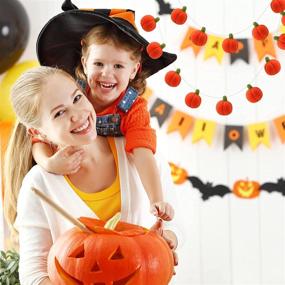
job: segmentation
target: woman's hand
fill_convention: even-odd
[[[163,230],[163,221],[160,219],[158,219],[155,224],[151,227],[151,230],[155,231],[162,236],[169,246],[172,251],[174,260],[174,265],[177,266],[178,264],[178,256],[175,250],[177,248],[178,242],[177,238],[174,232],[173,232],[169,230]],[[175,270],[174,273],[175,275]]]

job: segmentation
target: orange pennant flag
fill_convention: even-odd
[[[177,130],[180,134],[183,139],[185,138],[189,131],[192,125],[193,119],[194,118],[182,112],[178,111],[176,111],[172,117],[172,118],[167,130],[167,133],[170,133]]]
[[[253,38],[254,42],[254,46],[257,53],[258,59],[260,62],[266,55],[270,55],[276,58],[276,52],[275,47],[273,42],[273,38],[271,34],[269,34],[267,38],[264,40],[263,41],[257,40]]]
[[[282,143],[284,143],[285,141],[285,115],[279,117],[274,120],[274,124],[280,137]]]
[[[184,48],[190,47],[192,48],[195,55],[196,56],[197,56],[201,49],[201,47],[193,44],[190,38],[191,35],[196,29],[190,27],[187,32],[180,47],[181,50],[186,49]]]

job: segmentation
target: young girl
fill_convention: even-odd
[[[165,220],[172,220],[174,212],[170,204],[164,201],[161,184],[156,163],[153,155],[156,150],[156,137],[155,132],[150,126],[150,117],[147,107],[147,102],[139,96],[144,92],[146,84],[145,79],[170,64],[176,59],[176,55],[164,52],[161,58],[155,60],[150,58],[146,52],[147,41],[140,35],[135,27],[134,18],[134,11],[113,9],[79,10],[70,1],[66,1],[63,6],[66,11],[52,18],[42,30],[39,36],[37,46],[38,57],[41,65],[58,66],[87,83],[86,91],[88,98],[94,107],[98,115],[97,122],[97,131],[99,135],[108,136],[126,136],[126,152],[133,155],[135,164],[150,201],[150,209],[153,214]],[[51,172],[60,174],[75,173],[80,169],[82,153],[74,149],[68,148],[53,155],[46,144],[38,143],[33,145],[33,155],[36,162]]]
[[[32,186],[38,189],[75,217],[83,216],[107,220],[120,210],[123,221],[150,227],[154,222],[154,216],[147,212],[148,199],[134,166],[132,158],[126,155],[124,148],[124,138],[107,138],[96,134],[96,114],[94,109],[72,77],[64,72],[50,67],[40,67],[29,71],[19,77],[12,90],[12,104],[17,117],[17,121],[8,146],[5,162],[5,211],[9,224],[15,226],[19,233],[19,243],[20,263],[19,267],[20,281],[22,285],[51,284],[48,278],[47,269],[47,258],[49,250],[55,240],[73,225],[47,204],[39,199],[31,190]],[[44,141],[61,149],[68,145],[72,145],[84,150],[80,169],[75,173],[67,176],[51,174],[38,165],[32,166],[32,145],[30,133],[35,133]],[[165,168],[166,164],[157,160],[160,170],[160,177],[163,182],[164,190],[171,191],[172,184],[169,172]],[[178,263],[174,249],[178,243],[175,234],[169,230],[164,230],[162,234],[173,250],[174,262]]]

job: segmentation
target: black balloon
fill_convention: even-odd
[[[26,12],[22,4],[17,1],[19,0],[0,0],[0,74],[4,72],[10,68],[19,59],[26,47],[29,35],[29,20]]]

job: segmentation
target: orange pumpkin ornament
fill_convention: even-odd
[[[187,14],[186,11],[187,7],[185,6],[181,9],[182,8],[177,8],[172,11],[171,14],[171,19],[174,23],[178,25],[182,25],[186,22],[187,18]]]
[[[50,250],[48,258],[48,273],[52,283],[57,285],[90,284],[121,285],[125,284],[132,285],[139,285],[154,284],[167,285],[172,277],[174,263],[172,253],[168,245],[163,238],[153,231],[148,230],[142,227],[122,222],[117,223],[116,230],[104,228],[105,222],[90,218],[82,217],[79,219],[92,233],[84,232],[76,228],[71,229],[57,239]]]
[[[181,82],[180,69],[175,70],[177,71],[168,71],[165,76],[165,81],[169,86],[173,87],[177,87],[180,83]]]
[[[224,39],[222,43],[222,47],[225,52],[230,53],[236,53],[238,51],[239,45],[237,40],[233,38],[233,34],[229,34],[229,38]]]
[[[281,19],[282,25],[285,26],[285,11],[284,11],[282,12],[281,13],[281,17],[282,15]]]
[[[273,12],[278,13],[280,13],[285,10],[285,0],[272,0],[270,5]]]
[[[146,15],[142,17],[140,22],[141,26],[144,30],[148,32],[153,31],[156,27],[156,23],[161,19],[158,17],[155,18],[151,15]]]
[[[201,102],[201,98],[199,94],[199,90],[197,89],[196,88],[195,92],[191,92],[186,95],[185,98],[185,102],[188,107],[193,108],[198,108],[200,106]]]
[[[146,50],[150,58],[151,57],[153,59],[157,59],[161,57],[163,53],[163,48],[165,47],[165,43],[161,44],[157,42],[151,42],[151,44],[150,42],[146,48]]]
[[[281,49],[285,50],[285,33],[282,34],[278,36],[275,36],[274,39],[277,40],[277,46]]]
[[[224,116],[229,115],[232,111],[233,108],[231,102],[228,101],[226,96],[223,96],[223,99],[217,102],[216,106],[216,110],[218,113],[219,114]]]
[[[268,28],[264,25],[259,25],[259,24],[255,22],[253,23],[254,27],[252,31],[252,33],[253,37],[257,40],[265,40],[267,37],[269,33],[269,32]]]
[[[170,162],[169,164],[171,168],[171,173],[172,179],[175,184],[180,184],[184,183],[187,179],[188,175],[187,171],[184,169],[179,167],[173,163]]]
[[[263,95],[263,94],[262,90],[258,87],[252,87],[249,83],[247,86],[248,89],[246,93],[246,97],[248,101],[252,103],[256,103],[256,102],[260,101]]]
[[[233,187],[233,193],[237,196],[241,198],[248,198],[246,199],[258,197],[260,193],[260,185],[258,182],[254,181],[243,180],[239,180],[237,181],[236,181]]]
[[[193,43],[194,44],[198,46],[204,46],[206,44],[208,37],[206,33],[205,34],[206,28],[204,27],[203,26],[201,30],[197,30],[193,31],[191,35],[190,34],[190,38]]]
[[[279,61],[275,59],[271,59],[268,57],[265,58],[266,62],[266,65],[265,63],[264,68],[267,74],[270,75],[275,75],[281,70],[281,66]]]

